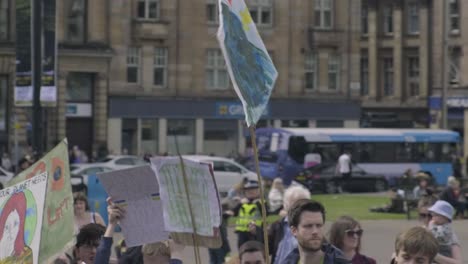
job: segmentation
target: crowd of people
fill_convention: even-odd
[[[294,185],[285,189],[277,180],[266,195],[268,201],[273,200],[273,206],[268,206],[268,214],[281,215],[280,219],[268,226],[269,263],[286,264],[344,263],[361,264],[371,264],[376,263],[375,259],[362,253],[361,240],[365,232],[365,228],[354,217],[344,215],[335,220],[327,233],[325,232],[326,210],[322,204],[311,199],[311,193],[305,188],[299,185]],[[100,215],[89,211],[88,202],[83,194],[77,193],[74,197],[76,243],[72,252],[56,260],[56,263],[182,263],[181,252],[182,246],[171,240],[149,244],[133,248],[126,248],[122,240],[114,245],[117,258],[111,258],[113,245],[114,230],[126,213],[124,209],[107,198],[109,224],[105,226]],[[230,192],[230,196],[222,202],[224,215],[221,233],[223,244],[219,249],[209,249],[210,264],[265,264],[267,260],[264,245],[262,214],[260,200],[259,183],[251,180],[244,180]],[[418,210],[421,226],[411,228],[396,237],[393,257],[389,251],[389,263],[439,263],[443,264],[462,263],[461,247],[455,231],[451,224],[455,215],[455,209],[451,204],[432,195],[422,195],[418,203]],[[237,241],[238,255],[230,254],[231,250],[227,237],[228,233],[226,227],[229,217],[236,217],[235,230]],[[278,207],[278,199],[282,201]]]

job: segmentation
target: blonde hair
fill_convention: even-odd
[[[304,187],[298,185],[296,186],[292,186],[286,189],[285,193],[284,194],[283,204],[283,208],[285,211],[289,211],[290,207],[297,201],[303,199],[309,199],[311,198],[311,194],[309,190]]]
[[[437,241],[431,232],[422,227],[413,227],[404,232],[397,236],[395,243],[395,250],[397,254],[402,250],[411,255],[420,254],[429,258],[430,261],[432,262],[439,250],[439,246]]]
[[[450,176],[447,183],[448,186],[454,188],[458,188],[460,187],[460,183],[455,177],[451,176]]]
[[[272,184],[272,189],[277,189],[281,192],[283,193],[284,191],[284,187],[283,182],[281,178],[275,178]]]
[[[169,247],[167,242],[158,242],[154,243],[146,244],[142,247],[142,253],[143,255],[152,256],[165,256],[170,258],[171,256],[170,248]]]

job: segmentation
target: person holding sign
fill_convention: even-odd
[[[261,210],[260,196],[259,189],[259,185],[257,181],[251,181],[253,180],[245,182],[243,189],[245,197],[238,206],[234,208],[233,212],[228,212],[232,215],[238,217],[236,224],[235,231],[238,236],[238,249],[243,244],[248,241],[255,240],[263,243],[262,229]]]

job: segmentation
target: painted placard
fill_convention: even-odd
[[[44,206],[48,175],[46,172],[40,174],[10,187],[0,190],[0,263],[39,263],[39,255]]]

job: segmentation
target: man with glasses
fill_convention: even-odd
[[[288,255],[284,263],[285,264],[349,264],[351,262],[345,258],[341,250],[325,242],[323,231],[325,220],[325,209],[321,203],[307,199],[302,199],[295,202],[290,209],[288,213],[288,218],[291,232],[298,242],[298,249],[296,249]]]

